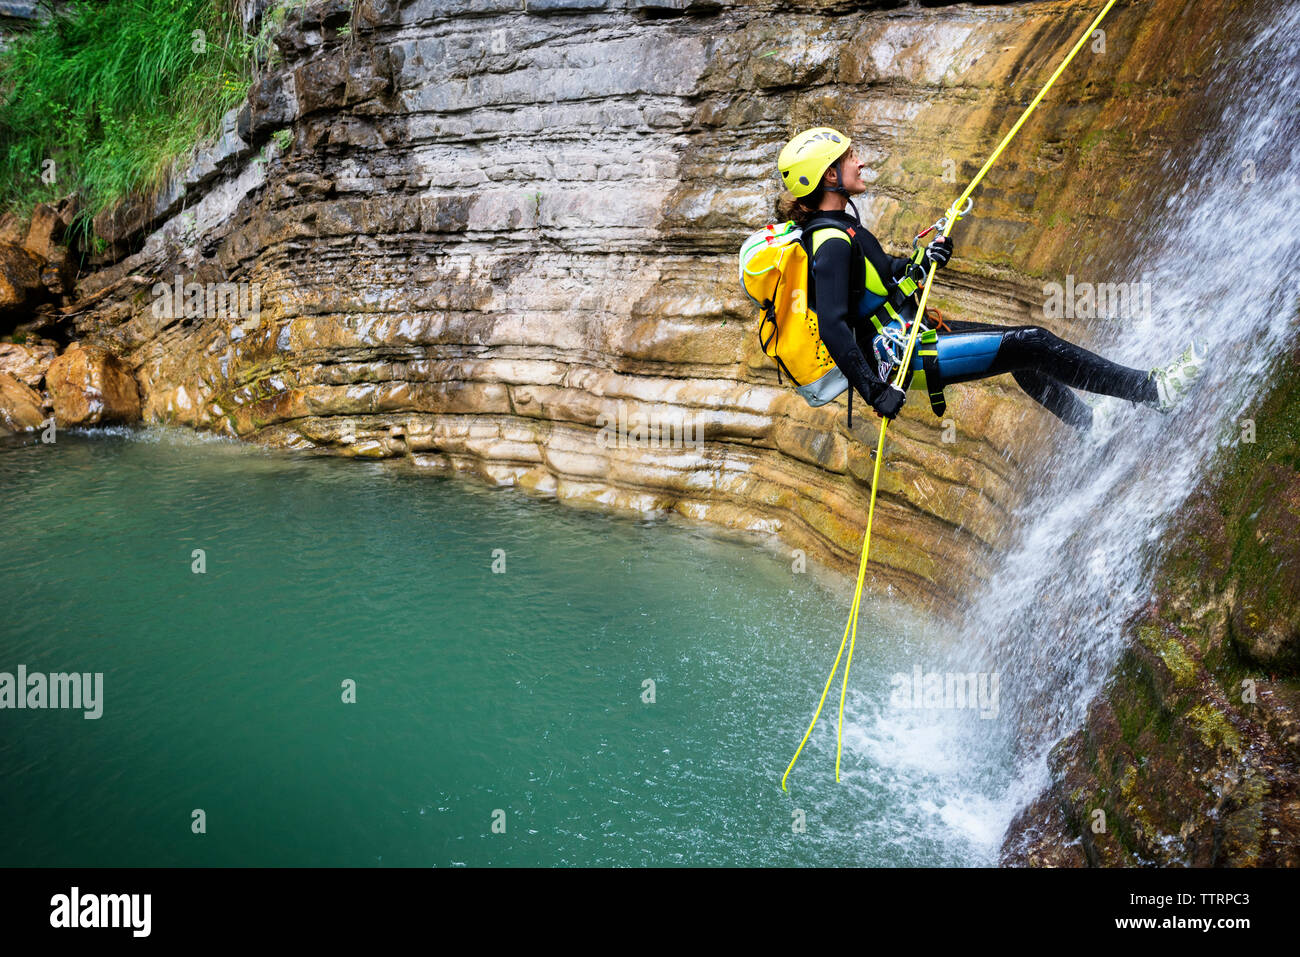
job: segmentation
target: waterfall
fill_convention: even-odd
[[[1300,117],[1298,113],[1300,4],[1287,3],[1248,32],[1247,48],[1220,68],[1215,101],[1225,104],[1216,131],[1181,154],[1171,147],[1161,202],[1153,203],[1154,215],[1136,224],[1141,276],[1123,275],[1127,264],[1113,263],[1117,281],[1138,280],[1153,290],[1151,310],[1123,323],[1101,348],[1109,356],[1140,369],[1168,362],[1196,335],[1210,341],[1212,359],[1202,385],[1169,417],[1121,401],[1111,429],[1065,441],[1045,469],[1018,519],[1023,533],[971,607],[954,662],[1001,674],[1001,720],[995,724],[1016,754],[1017,773],[1007,807],[1024,803],[1047,783],[1046,753],[1054,743],[1080,725],[1089,705],[1124,646],[1126,620],[1149,600],[1153,567],[1186,499],[1207,476],[1223,444],[1239,440],[1280,352],[1295,333],[1297,278],[1293,264],[1300,249],[1292,219],[1300,204]]]

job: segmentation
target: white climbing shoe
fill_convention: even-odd
[[[1152,370],[1149,377],[1155,380],[1158,398],[1150,404],[1162,413],[1169,413],[1185,398],[1206,368],[1208,356],[1208,346],[1204,339],[1196,339],[1177,360],[1165,367]]]

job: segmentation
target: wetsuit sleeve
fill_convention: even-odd
[[[849,322],[849,279],[853,253],[849,242],[836,238],[831,238],[821,243],[812,261],[818,330],[831,358],[856,390],[870,405],[885,388],[885,384],[879,379],[861,351]]]

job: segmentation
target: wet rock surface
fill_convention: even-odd
[[[62,426],[88,426],[119,422],[127,423],[139,420],[141,408],[136,383],[129,371],[117,357],[102,347],[75,343],[51,362],[46,374],[46,381],[51,397],[57,423]]]
[[[1277,385],[1252,422],[1252,434],[1240,438],[1211,473],[1220,477],[1184,511],[1178,540],[1163,565],[1151,607],[1131,625],[1132,642],[1102,695],[1091,704],[1085,727],[1058,745],[1050,760],[1054,783],[1013,823],[1004,845],[1004,861],[1011,864],[1086,863],[1094,865],[1300,866],[1300,534],[1300,353],[1282,357]],[[1078,848],[1067,859],[1059,856],[1062,848]]]
[[[44,413],[40,394],[27,385],[7,373],[0,372],[0,435],[33,431],[38,428],[46,417]]]

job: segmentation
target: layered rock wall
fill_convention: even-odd
[[[284,59],[255,86],[244,109],[157,193],[96,220],[112,260],[82,279],[65,314],[75,333],[118,353],[139,379],[143,416],[274,445],[407,461],[431,470],[468,472],[579,503],[679,513],[736,528],[768,531],[834,565],[853,563],[861,540],[877,420],[864,412],[849,431],[842,402],[815,410],[778,383],[754,336],[754,314],[736,284],[735,252],[745,234],[771,220],[778,148],[797,130],[825,122],[850,131],[868,163],[872,188],[857,208],[894,253],[953,200],[1098,9],[1092,0],[983,5],[701,3],[694,0],[358,0],[354,8],[333,0],[310,5],[278,41]],[[1000,322],[1041,321],[1042,283],[1093,270],[1118,280],[1165,152],[1204,123],[1216,42],[1243,6],[1228,0],[1122,3],[983,184],[934,300],[950,317]],[[950,388],[947,428],[915,396],[891,434],[873,550],[873,582],[950,609],[1001,537],[1038,451],[1062,427],[1005,380]],[[702,441],[657,448],[636,425],[687,425]],[[223,309],[218,284],[257,295],[256,310]],[[1102,325],[1044,323],[1078,340],[1105,339]]]

